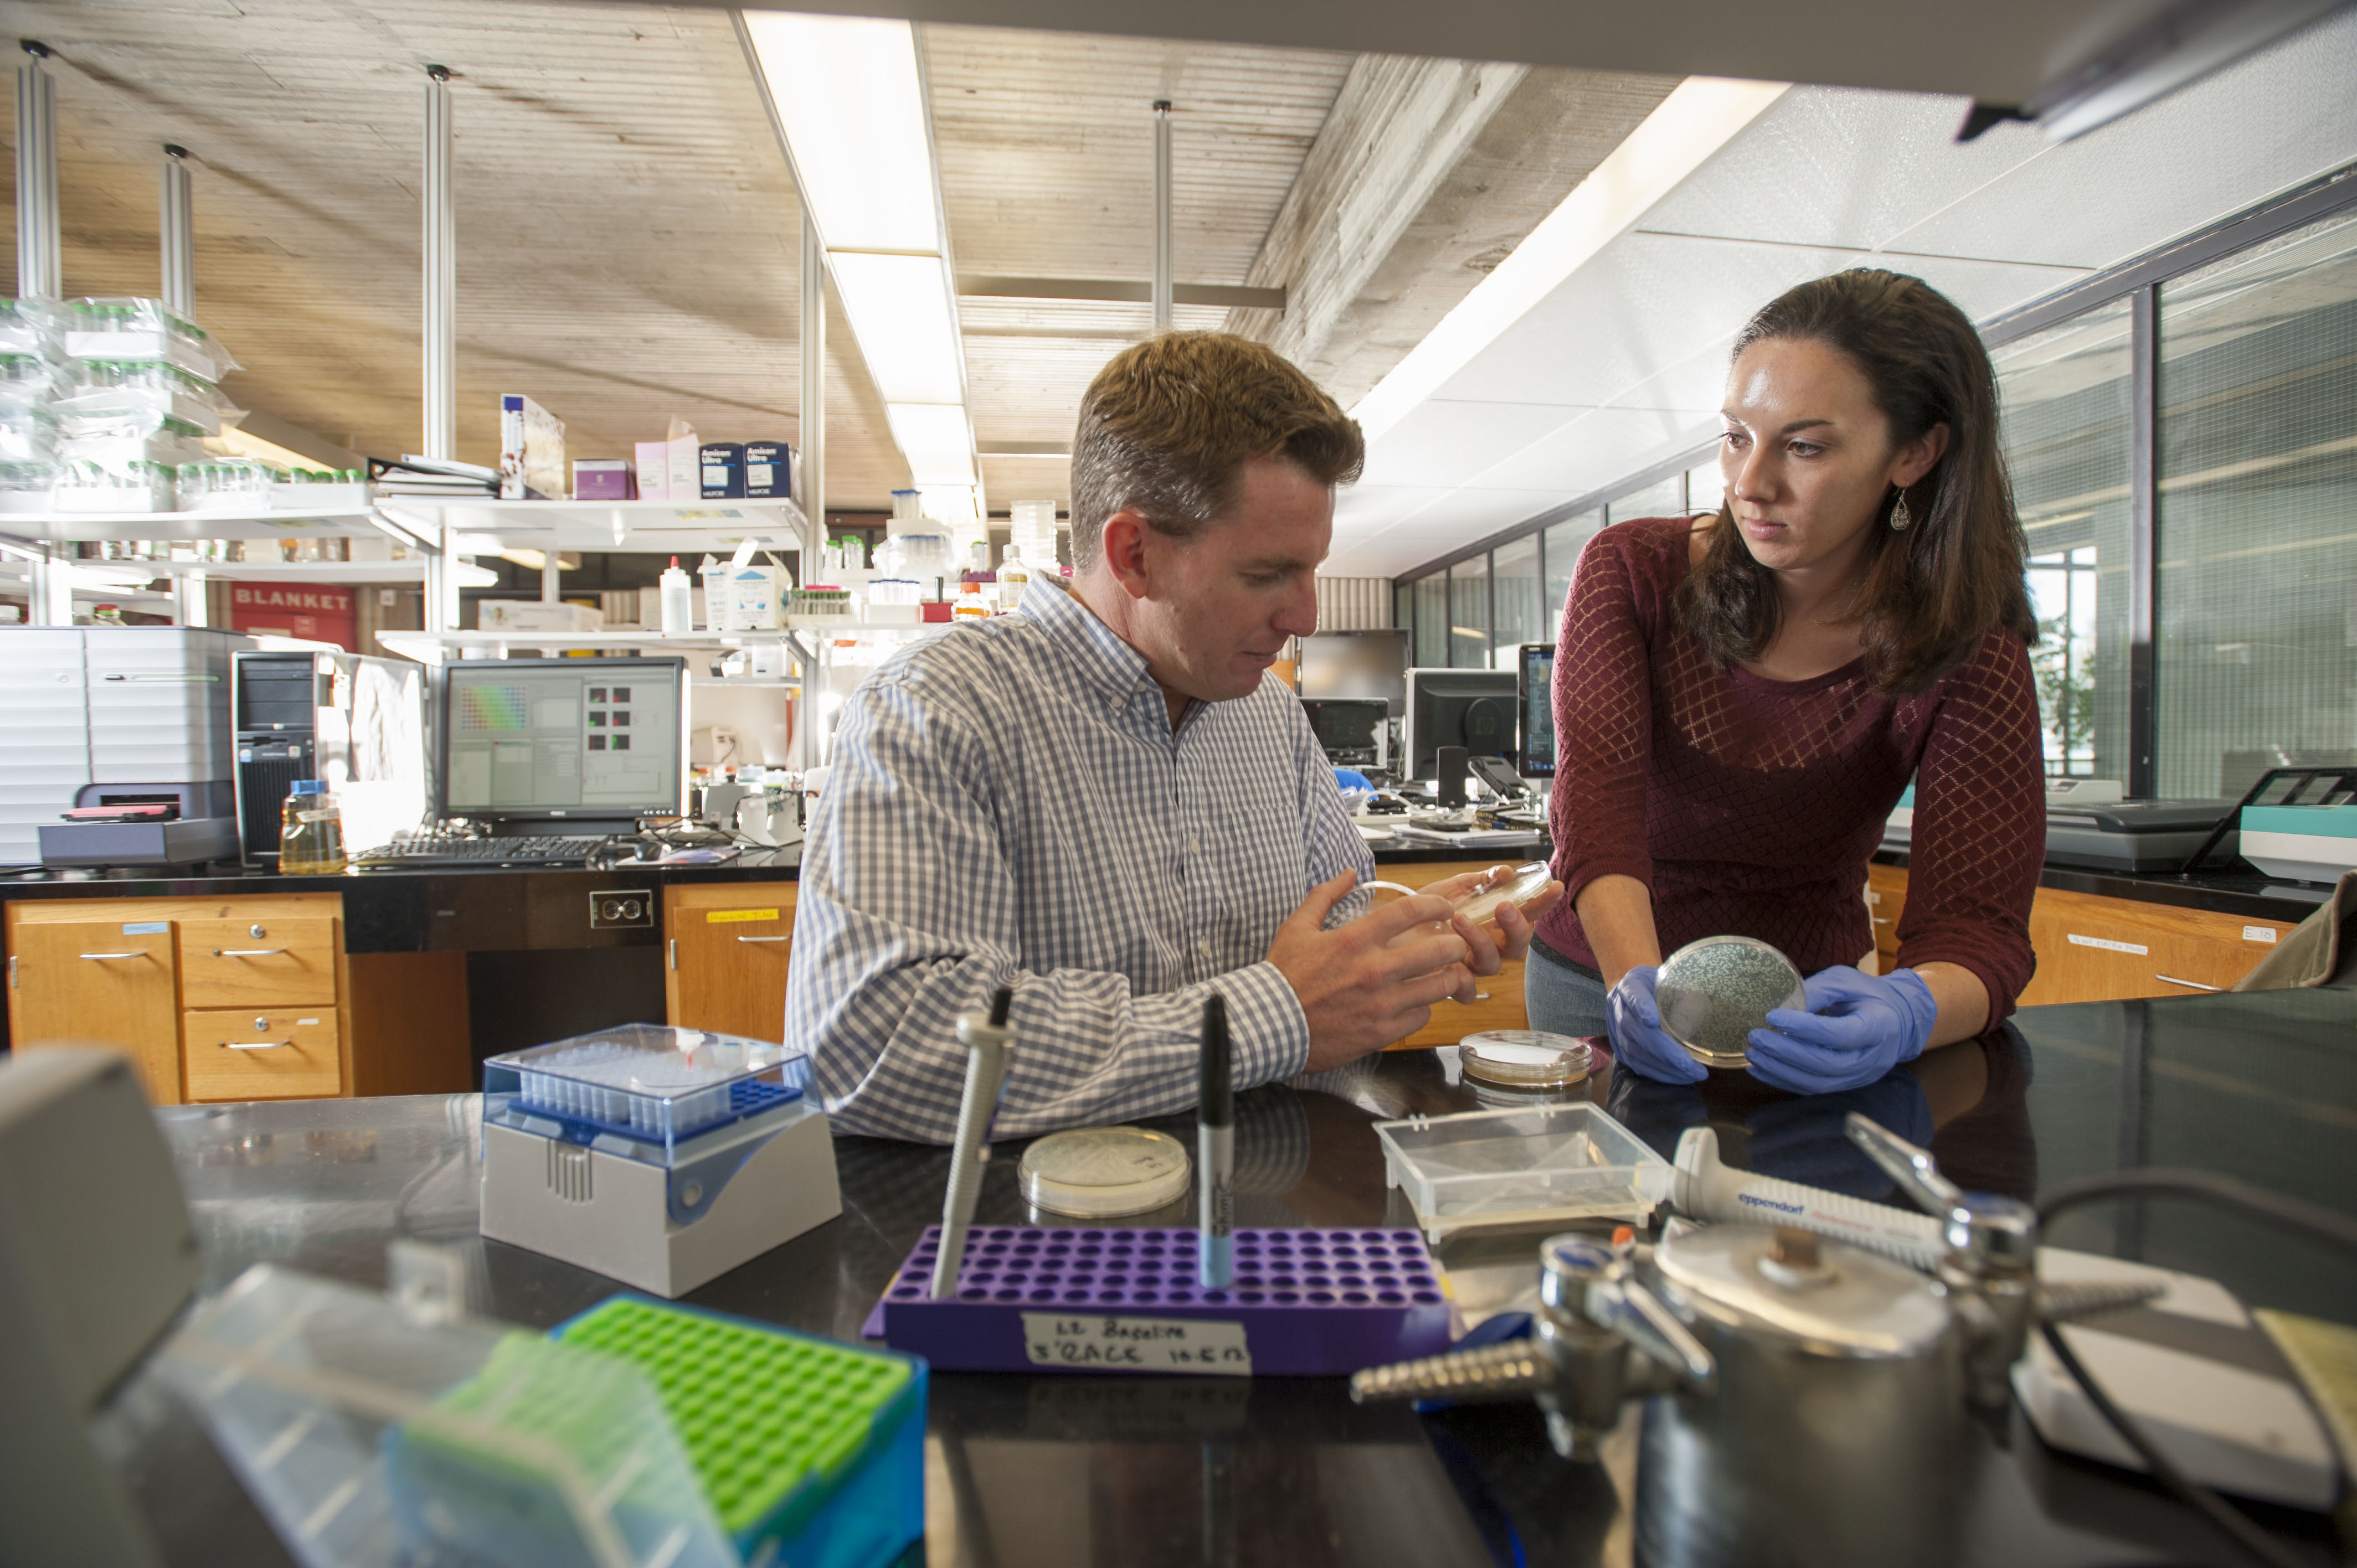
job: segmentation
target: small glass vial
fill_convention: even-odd
[[[983,596],[981,584],[969,582],[963,584],[952,607],[952,617],[957,619],[986,618],[991,612]]]
[[[320,779],[294,781],[283,812],[279,870],[285,875],[339,874],[345,870],[346,861],[338,802]]]

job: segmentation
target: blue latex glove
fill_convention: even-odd
[[[1751,1031],[1747,1055],[1752,1075],[1776,1087],[1806,1095],[1857,1088],[1878,1080],[1898,1064],[1916,1058],[1928,1045],[1937,1019],[1937,1005],[1926,983],[1910,968],[1887,976],[1871,976],[1846,964],[1823,970],[1803,983],[1808,1012],[1774,1008],[1766,1016],[1769,1027]]]
[[[1658,966],[1648,965],[1630,969],[1611,991],[1607,1001],[1609,1032],[1616,1064],[1646,1078],[1671,1083],[1696,1083],[1707,1078],[1709,1070],[1663,1030],[1656,993]]]

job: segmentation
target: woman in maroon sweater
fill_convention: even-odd
[[[1708,934],[1748,934],[1783,950],[1806,975],[1807,1013],[1779,1010],[1749,1038],[1749,1070],[1775,1086],[1812,1093],[1867,1084],[1924,1049],[1975,1036],[2005,1017],[2034,968],[2026,923],[2044,850],[2043,788],[2023,542],[1999,453],[1994,373],[1975,328],[1952,303],[1914,277],[1859,269],[1800,285],[1763,308],[1738,337],[1724,408],[1727,501],[1716,517],[1641,520],[1604,529],[1583,552],[1566,603],[1554,669],[1559,773],[1553,808],[1556,873],[1568,895],[1539,925],[1525,983],[1534,1028],[1610,1036],[1618,1062],[1650,1078],[1695,1082],[1706,1070],[1663,1031],[1653,985],[1663,953]],[[1893,974],[1860,972],[1875,944],[1862,891],[1868,857],[1910,776],[1917,781],[1909,889]]]

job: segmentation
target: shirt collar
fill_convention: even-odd
[[[1068,585],[1036,575],[1027,585],[1018,607],[1025,616],[1035,622],[1067,653],[1086,685],[1112,710],[1118,710],[1142,691],[1152,692],[1157,703],[1162,701],[1160,690],[1148,672],[1145,657],[1113,630],[1078,598]]]

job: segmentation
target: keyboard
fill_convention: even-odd
[[[355,862],[362,868],[423,869],[442,866],[580,866],[592,848],[608,841],[604,835],[589,836],[543,836],[492,838],[421,837],[399,840],[358,855]]]

